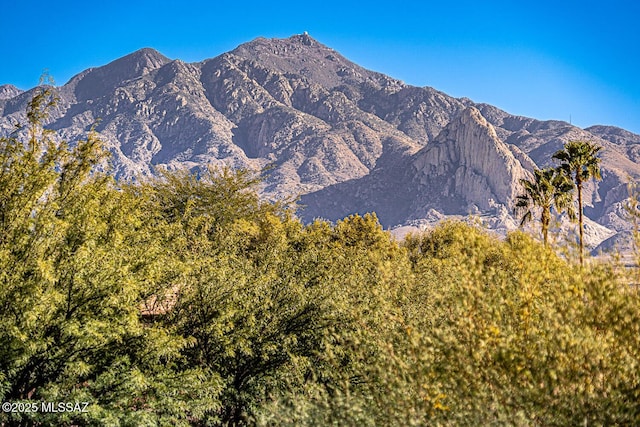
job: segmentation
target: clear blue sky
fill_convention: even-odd
[[[511,113],[544,119],[572,120],[576,125],[611,124],[640,133],[640,1],[487,0],[421,1],[398,0],[358,2],[346,0],[306,1],[147,1],[45,1],[21,0],[4,2],[2,8],[0,46],[0,84],[11,83],[23,89],[35,86],[42,71],[46,67],[59,85],[87,67],[102,65],[142,47],[153,47],[172,59],[198,61],[216,56],[256,37],[286,37],[306,31],[314,38],[361,65],[418,86],[430,86],[454,96],[492,104]]]

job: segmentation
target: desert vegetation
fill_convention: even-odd
[[[296,218],[290,204],[261,201],[257,192],[259,177],[245,170],[211,169],[199,173],[167,172],[141,185],[115,181],[99,167],[106,154],[95,134],[71,147],[41,126],[54,97],[44,89],[29,105],[26,125],[0,140],[0,396],[3,402],[89,402],[85,412],[3,412],[0,419],[6,425],[489,425],[637,425],[640,418],[640,296],[624,271],[605,263],[583,263],[563,257],[525,233],[515,231],[502,240],[474,227],[451,221],[398,242],[380,226],[375,215],[350,216],[334,224],[320,220],[305,225]]]

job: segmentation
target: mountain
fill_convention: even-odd
[[[14,86],[9,84],[5,84],[7,85],[0,85],[0,100],[5,99],[9,99],[14,97],[23,92]]]
[[[501,206],[505,208],[512,205],[519,191],[519,181],[532,175],[526,168],[534,166],[526,155],[513,146],[514,152],[498,138],[494,128],[475,107],[469,106],[448,123],[434,140],[414,154],[403,158],[393,165],[377,168],[370,174],[360,179],[348,181],[302,196],[301,203],[307,208],[303,211],[307,219],[329,213],[328,219],[336,220],[353,212],[376,211],[382,223],[390,226],[410,220],[418,220],[438,212],[448,215],[464,215],[470,212],[490,212]],[[332,203],[327,211],[326,202]],[[522,158],[525,167],[517,157]]]
[[[452,214],[463,217],[474,214],[490,227],[503,231],[518,226],[512,215],[513,199],[520,192],[519,181],[535,168],[552,164],[551,155],[569,139],[587,139],[602,145],[603,181],[589,184],[585,190],[586,213],[595,225],[603,227],[592,240],[592,248],[609,235],[630,229],[624,217],[627,180],[639,178],[640,137],[621,129],[602,126],[581,129],[562,121],[541,121],[509,114],[495,107],[447,95],[429,87],[413,87],[393,78],[359,66],[305,33],[284,39],[259,38],[213,58],[195,64],[170,59],[147,47],[103,66],[83,71],[58,88],[61,100],[49,126],[70,141],[83,137],[94,125],[113,154],[113,172],[119,179],[143,179],[161,168],[200,168],[212,163],[259,169],[270,166],[263,190],[266,197],[277,198],[300,195],[301,217],[308,222],[317,216],[334,220],[352,213],[376,211],[382,223],[389,228],[405,225],[423,227]],[[24,108],[34,89],[23,92],[10,85],[0,86],[0,132],[8,132],[16,121],[24,118]]]

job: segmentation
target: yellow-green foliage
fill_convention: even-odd
[[[514,233],[502,242],[468,226],[452,223],[441,226],[428,235],[407,238],[407,245],[415,265],[416,283],[414,300],[420,307],[409,304],[418,344],[414,351],[425,353],[417,375],[426,380],[427,400],[434,403],[434,420],[454,424],[503,422],[511,424],[568,425],[585,422],[599,424],[637,424],[640,417],[638,361],[640,357],[639,334],[640,302],[637,290],[631,289],[606,266],[585,270],[569,264],[525,234]]]
[[[47,117],[42,109],[54,99],[50,91],[45,89],[29,103],[29,138],[25,143],[15,134],[0,139],[0,396],[3,401],[17,402],[23,400],[58,402],[86,401],[91,403],[88,414],[68,413],[57,416],[37,412],[3,413],[1,422],[54,425],[95,422],[139,424],[144,418],[167,423],[186,423],[191,415],[216,407],[210,398],[219,394],[220,385],[215,376],[205,377],[200,370],[178,366],[190,338],[174,334],[167,328],[143,324],[140,307],[145,297],[172,276],[170,260],[158,231],[166,229],[155,225],[153,212],[148,212],[135,193],[119,190],[111,178],[92,170],[105,154],[94,135],[72,147],[55,139],[51,132],[42,129],[40,121]],[[181,391],[167,394],[165,389]]]
[[[29,135],[25,143],[15,135],[0,138],[0,398],[4,401],[89,401],[89,413],[43,414],[0,414],[0,422],[28,425],[393,425],[639,425],[640,419],[640,302],[637,288],[608,266],[577,267],[521,232],[500,240],[477,228],[452,221],[399,242],[382,229],[375,215],[351,216],[333,224],[322,221],[302,225],[285,206],[263,202],[256,193],[257,178],[250,172],[214,168],[198,175],[176,171],[141,185],[118,183],[94,170],[104,153],[93,136],[71,148],[40,127],[47,91],[33,101]]]

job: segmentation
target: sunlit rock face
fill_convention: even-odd
[[[460,196],[467,202],[482,210],[492,209],[496,203],[510,206],[521,191],[520,180],[530,176],[508,147],[498,138],[494,128],[475,107],[468,107],[458,117],[448,124],[436,138],[415,157],[414,165],[421,180],[426,184],[435,179],[445,177],[446,183],[442,189],[443,196]]]

